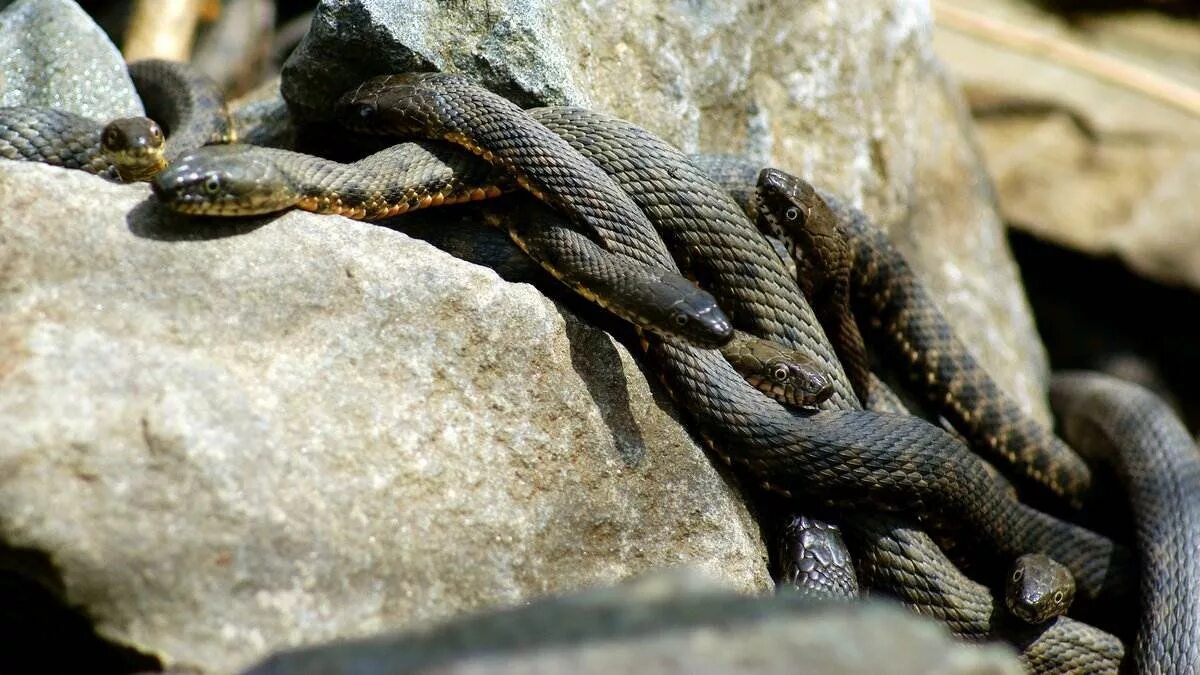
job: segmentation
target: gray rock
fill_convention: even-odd
[[[226,673],[280,647],[415,626],[478,608],[516,604],[550,593],[616,580],[641,571],[685,562],[703,566],[745,592],[770,589],[758,529],[735,493],[675,420],[620,343],[564,313],[532,287],[505,281],[387,228],[301,213],[252,222],[163,219],[145,186],[117,186],[80,172],[4,161],[0,171],[0,442],[0,543],[47,552],[57,567],[66,603],[84,608],[102,636],[176,662]]]
[[[548,0],[503,0],[486,5],[415,0],[322,0],[310,31],[284,67],[281,90],[297,114],[323,118],[339,95],[359,81],[378,74],[432,68],[465,72],[522,105],[567,104],[598,108],[643,125],[688,152],[735,153],[803,175],[850,200],[888,228],[941,301],[952,322],[999,382],[1044,420],[1048,415],[1044,399],[1047,364],[1005,242],[987,176],[983,173],[957,93],[946,82],[933,51],[928,3],[908,0],[893,3],[761,2],[754,0],[690,3],[665,2],[565,3]]]
[[[944,628],[884,604],[843,605],[822,603],[788,594],[767,598],[750,598],[678,573],[645,578],[613,588],[546,600],[522,608],[461,619],[415,633],[385,636],[282,653],[249,670],[245,675],[386,675],[396,673],[595,673],[632,672],[661,674],[688,673],[860,673],[882,671],[889,673],[1022,673],[1023,669],[1009,651],[998,646],[981,647],[954,642]]]
[[[37,106],[58,108],[98,120],[145,114],[127,72],[121,55],[101,28],[72,0],[18,0],[0,12],[0,106]]]

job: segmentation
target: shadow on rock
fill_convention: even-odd
[[[276,219],[278,215],[239,218],[191,216],[170,211],[155,198],[150,197],[140,203],[128,212],[126,219],[130,232],[138,237],[162,241],[202,241],[246,234],[252,232]]]
[[[559,308],[564,318],[565,331],[570,345],[570,358],[574,368],[587,388],[613,438],[616,449],[627,466],[634,467],[640,465],[645,458],[646,452],[645,442],[632,410],[630,397],[620,357],[614,344],[603,332],[585,329],[584,322]]]

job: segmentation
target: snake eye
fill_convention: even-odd
[[[799,216],[799,210],[794,207],[789,207],[785,213],[785,217],[788,221],[792,221],[796,220]]]
[[[203,189],[207,194],[214,195],[220,191],[221,187],[221,180],[215,175],[209,175],[204,182]]]
[[[677,312],[672,316],[672,320],[676,326],[681,327],[686,326],[689,320],[688,316],[682,312]]]
[[[151,135],[152,139],[156,142],[160,142],[162,140],[163,136],[161,129],[157,126],[153,126],[151,129]]]
[[[375,117],[377,110],[374,105],[367,103],[361,103],[356,106],[356,115],[362,120],[369,121]]]
[[[787,380],[789,375],[788,369],[782,365],[777,365],[771,373],[772,378],[778,382],[783,382]]]
[[[1015,582],[1019,582],[1023,577],[1023,569],[1018,568],[1013,572],[1012,579]]]
[[[1053,598],[1055,604],[1061,604],[1064,600],[1064,595],[1062,591],[1056,591]]]

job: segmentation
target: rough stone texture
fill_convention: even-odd
[[[770,589],[758,530],[736,494],[658,400],[626,350],[603,333],[564,315],[532,286],[502,282],[489,270],[462,262],[391,229],[297,212],[269,221],[170,221],[164,226],[145,186],[114,186],[80,172],[4,161],[0,168],[0,468],[0,543],[47,552],[58,571],[67,603],[85,608],[101,635],[176,662],[227,672],[282,646],[395,629],[477,608],[519,603],[547,593],[615,580],[640,571],[681,563],[701,565],[745,591]]]
[[[387,673],[599,673],[631,672],[664,674],[703,673],[869,673],[1024,673],[1010,651],[998,646],[981,647],[953,642],[945,628],[885,604],[822,604],[790,594],[754,599],[739,596],[693,577],[676,573],[640,579],[622,586],[542,601],[524,608],[462,619],[416,633],[389,636],[280,654],[255,667],[245,675],[383,675]]]
[[[0,106],[42,106],[58,108],[99,120],[145,114],[126,69],[122,56],[106,35],[73,0],[19,0],[0,12]]]
[[[1200,288],[1200,193],[1193,187],[1200,183],[1200,119],[1153,99],[1041,58],[1017,53],[949,30],[940,30],[936,46],[959,78],[973,90],[980,108],[994,111],[979,120],[980,138],[989,169],[996,179],[1003,215],[1013,225],[1055,243],[1098,255],[1115,254],[1142,275],[1164,282]],[[1195,65],[1200,57],[1200,26],[1147,13],[1089,20],[1085,30],[1076,30],[1027,3],[1014,0],[967,0],[961,3],[987,15],[1094,49],[1198,89],[1200,77]],[[995,104],[1016,99],[1061,106],[1038,114],[998,114]],[[1073,122],[1072,116],[1088,125],[1083,130]]]
[[[434,68],[466,72],[524,105],[571,103],[601,109],[639,123],[688,151],[736,152],[809,177],[860,206],[888,228],[940,300],[952,323],[1002,385],[1044,420],[1046,361],[1003,236],[988,178],[981,169],[959,96],[946,81],[932,50],[931,19],[927,2],[853,3],[824,0],[772,3],[749,0],[692,3],[616,1],[563,3],[544,0],[506,0],[486,3],[442,3],[431,0],[325,0],[319,5],[310,32],[284,68],[282,90],[296,110],[319,116],[351,84],[381,73]]]

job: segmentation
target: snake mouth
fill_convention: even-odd
[[[156,178],[150,182],[152,192],[159,201],[172,211],[188,215],[239,216],[263,215],[274,211],[249,208],[244,204],[226,201],[162,185],[160,180]]]
[[[787,388],[766,378],[755,376],[745,376],[748,382],[757,389],[777,401],[784,402],[788,405],[800,408],[813,408],[824,399],[816,400],[801,396],[796,396],[794,392]]]

